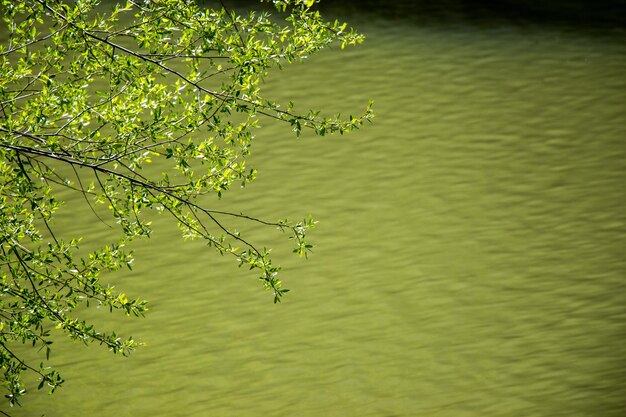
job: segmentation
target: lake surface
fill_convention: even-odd
[[[626,31],[615,26],[588,27],[503,17],[468,20],[442,12],[436,19],[359,13],[349,18],[368,38],[363,46],[346,50],[332,50],[276,74],[266,83],[275,98],[296,101],[303,110],[310,107],[356,113],[373,97],[377,114],[374,124],[347,136],[295,139],[287,126],[266,122],[253,147],[252,165],[259,170],[259,179],[244,190],[228,192],[220,206],[271,219],[313,215],[321,222],[311,237],[317,248],[308,262],[290,256],[290,245],[272,230],[248,228],[249,235],[275,249],[289,293],[282,304],[274,305],[252,275],[196,242],[182,242],[174,224],[158,218],[153,238],[136,245],[136,269],[109,276],[116,286],[150,301],[151,310],[145,319],[128,319],[95,311],[86,313],[105,327],[118,329],[147,343],[129,358],[117,357],[96,346],[85,347],[60,338],[52,360],[68,382],[52,397],[32,391],[12,416],[297,416],[301,417],[400,416],[480,417],[487,416],[624,416],[626,406]],[[85,235],[90,242],[109,239],[109,232],[74,195],[58,224],[69,234]]]

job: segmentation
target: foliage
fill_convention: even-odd
[[[273,0],[276,9],[287,16],[281,24],[267,13],[252,12],[242,17],[222,7],[204,7],[177,0],[136,0],[112,7],[98,5],[98,0],[1,0],[0,62],[0,364],[9,403],[13,406],[24,393],[23,370],[37,373],[41,384],[52,391],[64,381],[56,370],[26,363],[13,345],[30,344],[45,351],[46,361],[51,351],[50,333],[56,328],[85,343],[95,342],[125,356],[139,345],[135,340],[100,331],[79,317],[77,307],[96,305],[142,317],[147,302],[121,293],[101,281],[101,273],[131,266],[132,258],[127,245],[134,239],[152,233],[144,212],[149,209],[171,215],[186,237],[204,239],[208,246],[259,272],[260,279],[277,303],[286,292],[277,276],[280,268],[272,262],[268,250],[261,249],[230,228],[227,220],[246,220],[289,232],[298,255],[305,255],[310,248],[305,232],[314,225],[312,218],[299,222],[267,221],[240,213],[217,211],[199,204],[196,197],[209,193],[220,195],[234,184],[244,185],[255,178],[256,171],[245,166],[255,128],[263,117],[285,121],[297,134],[306,127],[321,135],[352,130],[371,117],[370,106],[361,117],[319,117],[319,112],[295,113],[291,102],[285,109],[261,94],[262,81],[271,68],[303,59],[336,41],[341,47],[361,42],[363,37],[338,22],[326,23],[312,7],[314,0]],[[78,252],[80,237],[62,239],[54,228],[53,216],[64,205],[54,195],[63,186],[83,195],[98,217],[99,206],[106,207],[121,229],[119,239],[85,255]]]

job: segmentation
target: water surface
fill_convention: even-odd
[[[309,262],[291,258],[289,246],[275,232],[251,227],[246,231],[264,244],[272,246],[284,266],[283,279],[292,292],[276,307],[254,278],[196,242],[181,243],[173,225],[157,220],[154,238],[137,246],[136,271],[109,276],[118,286],[151,301],[151,312],[141,321],[91,313],[99,321],[146,341],[147,346],[126,359],[60,339],[53,361],[68,381],[52,398],[32,392],[13,416],[366,416],[546,416],[622,416],[626,408],[626,255],[626,209],[626,32],[613,28],[582,29],[573,24],[546,25],[503,17],[490,22],[455,19],[415,20],[365,14],[350,18],[367,37],[365,45],[344,51],[332,50],[277,74],[266,83],[275,98],[296,101],[300,105],[356,113],[373,97],[378,115],[372,126],[345,137],[294,139],[286,127],[269,122],[258,132],[252,161],[260,178],[244,190],[226,194],[222,206],[268,218],[313,214],[321,223],[313,236],[316,250]],[[79,212],[70,201],[67,208],[72,221],[59,219],[67,233],[88,234],[91,241],[105,238],[109,232],[87,209]]]

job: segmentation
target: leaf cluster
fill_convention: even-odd
[[[20,375],[27,369],[39,375],[41,388],[47,385],[52,391],[63,382],[56,370],[28,365],[13,348],[14,343],[27,343],[51,353],[50,331],[58,328],[77,341],[98,343],[125,356],[139,345],[137,341],[101,331],[77,317],[77,307],[93,304],[141,317],[147,309],[145,300],[130,298],[101,282],[102,273],[132,266],[132,255],[127,249],[131,240],[151,235],[146,209],[172,216],[186,238],[203,239],[207,245],[258,272],[260,281],[278,303],[287,291],[277,276],[281,268],[273,263],[268,249],[261,249],[228,226],[228,220],[242,219],[287,232],[295,243],[294,252],[304,257],[312,247],[305,234],[316,223],[310,218],[295,223],[288,220],[268,221],[239,213],[215,210],[198,203],[199,196],[212,193],[218,198],[235,184],[244,186],[257,175],[246,164],[256,129],[263,118],[282,120],[298,134],[306,127],[320,135],[353,130],[372,117],[371,103],[360,117],[321,116],[317,110],[302,114],[294,112],[292,102],[286,108],[262,95],[262,82],[271,69],[301,60],[334,43],[346,46],[360,43],[363,37],[339,22],[326,22],[311,7],[315,1],[273,0],[278,11],[286,14],[284,22],[258,11],[242,16],[226,9],[201,7],[192,2],[173,0],[132,0],[107,9],[96,0],[1,0],[0,55],[0,362],[9,403],[14,405],[26,391]],[[80,237],[64,240],[55,233],[53,217],[63,204],[54,197],[60,186],[81,194],[97,216],[103,206],[119,226],[120,238],[86,255],[79,254]]]

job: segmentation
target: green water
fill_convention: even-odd
[[[252,163],[261,174],[247,189],[226,194],[222,205],[266,218],[312,214],[321,222],[312,237],[317,248],[309,262],[292,258],[289,246],[273,231],[251,228],[247,233],[274,249],[284,268],[283,279],[291,291],[283,304],[276,307],[254,278],[196,242],[182,242],[172,224],[157,220],[153,239],[137,244],[136,272],[109,276],[117,286],[151,301],[151,311],[145,319],[127,319],[91,311],[89,315],[148,343],[128,359],[61,339],[52,360],[68,381],[53,397],[34,392],[24,399],[24,407],[10,411],[15,416],[374,416],[522,416],[622,416],[626,411],[626,105],[626,31],[501,21],[490,24],[456,21],[425,24],[370,15],[351,18],[368,38],[362,48],[330,51],[275,75],[266,85],[276,98],[293,99],[304,108],[311,106],[357,113],[371,97],[376,101],[376,124],[345,137],[294,139],[285,127],[268,122],[257,134]],[[58,219],[67,232],[104,240],[109,232],[74,195],[77,209],[68,204],[65,219]]]

